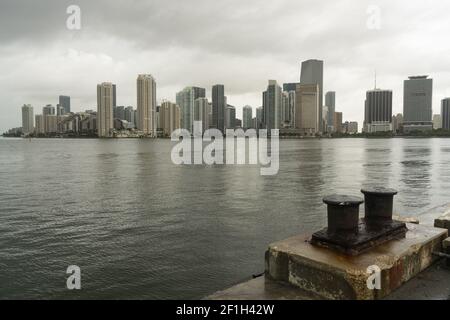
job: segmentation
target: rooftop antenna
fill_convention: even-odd
[[[375,69],[375,73],[374,82],[375,85],[374,89],[378,88],[377,87],[377,74]]]

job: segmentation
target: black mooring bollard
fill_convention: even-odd
[[[364,202],[362,198],[353,196],[343,195],[339,195],[335,194],[323,198],[323,202],[328,206],[327,210],[328,220],[328,233],[347,233],[351,232],[356,233],[358,232],[359,215],[359,206]]]
[[[373,219],[392,220],[393,210],[393,199],[397,192],[396,190],[390,188],[380,187],[371,187],[369,188],[364,188],[360,191],[364,194],[365,210],[365,218],[369,220]]]

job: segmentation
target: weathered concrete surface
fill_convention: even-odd
[[[309,293],[291,285],[271,280],[262,276],[237,285],[222,291],[217,292],[205,299],[215,300],[312,300],[323,299],[322,297]],[[439,300],[450,300],[450,268],[445,268],[443,259],[425,270],[383,299],[390,300],[422,300],[426,299]]]
[[[263,276],[261,276],[254,279],[242,283],[222,291],[217,292],[212,295],[207,297],[207,299],[214,300],[306,300],[319,299],[319,297],[311,294],[289,284],[270,280]]]
[[[396,215],[393,215],[393,220],[394,220],[407,223],[419,224],[420,222],[418,218],[416,217],[408,217]]]
[[[309,243],[310,235],[297,236],[270,245],[266,255],[266,275],[271,279],[288,283],[328,299],[381,299],[426,268],[436,259],[432,254],[433,251],[440,251],[442,247],[442,242],[447,236],[447,230],[407,223],[408,231],[405,238],[388,242],[358,256],[348,256],[325,248],[314,246]],[[381,270],[381,290],[370,290],[367,286],[368,273],[367,268],[374,265],[378,266]]]
[[[437,263],[436,263],[403,285],[384,299],[388,300],[450,300],[450,268],[445,267],[445,263],[442,259]]]

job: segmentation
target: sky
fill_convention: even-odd
[[[103,82],[117,83],[117,105],[136,106],[136,79],[138,74],[152,74],[157,82],[157,100],[175,101],[175,93],[187,86],[205,87],[210,100],[212,84],[224,84],[228,103],[235,106],[240,119],[245,104],[255,108],[262,105],[262,93],[266,88],[269,79],[277,80],[279,84],[299,81],[301,61],[309,59],[324,60],[324,91],[336,91],[336,111],[343,112],[344,121],[363,121],[365,92],[374,88],[374,76],[376,70],[378,88],[393,90],[393,113],[403,112],[403,80],[412,75],[428,75],[434,79],[433,112],[440,113],[440,100],[450,95],[450,20],[448,16],[450,2],[443,0],[428,1],[406,0],[373,1],[361,0],[277,0],[271,1],[249,0],[163,0],[144,1],[132,0],[115,1],[55,0],[26,1],[20,0],[0,0],[0,131],[21,126],[21,105],[31,104],[38,115],[46,104],[57,104],[59,95],[71,95],[72,112],[96,108],[96,84]],[[66,10],[72,4],[80,8],[80,20]],[[80,28],[73,28],[74,22],[80,21]]]

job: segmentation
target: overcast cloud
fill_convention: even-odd
[[[338,0],[328,1],[308,0],[240,1],[236,0],[122,1],[0,0],[0,132],[21,125],[20,107],[26,103],[32,104],[37,114],[45,104],[57,104],[58,95],[70,95],[72,99],[72,111],[79,111],[96,108],[96,84],[105,81],[117,83],[118,105],[136,106],[136,78],[138,73],[149,73],[156,77],[158,100],[166,99],[174,101],[176,92],[189,85],[204,86],[210,99],[212,84],[224,83],[229,103],[237,107],[237,115],[241,118],[241,107],[248,104],[255,108],[261,106],[261,92],[265,90],[268,79],[276,79],[279,83],[299,81],[300,61],[312,58],[324,60],[324,91],[337,91],[336,109],[344,113],[344,120],[355,120],[362,124],[364,112],[363,104],[366,90],[374,88],[374,70],[378,75],[378,87],[394,91],[394,113],[402,112],[403,80],[410,75],[430,75],[434,80],[433,113],[440,113],[440,100],[450,95],[450,20],[448,16],[450,5],[449,1],[394,1]],[[81,9],[81,30],[66,29],[67,7],[76,3]],[[380,7],[381,29],[368,29],[367,24],[369,17],[367,9],[371,4]]]

